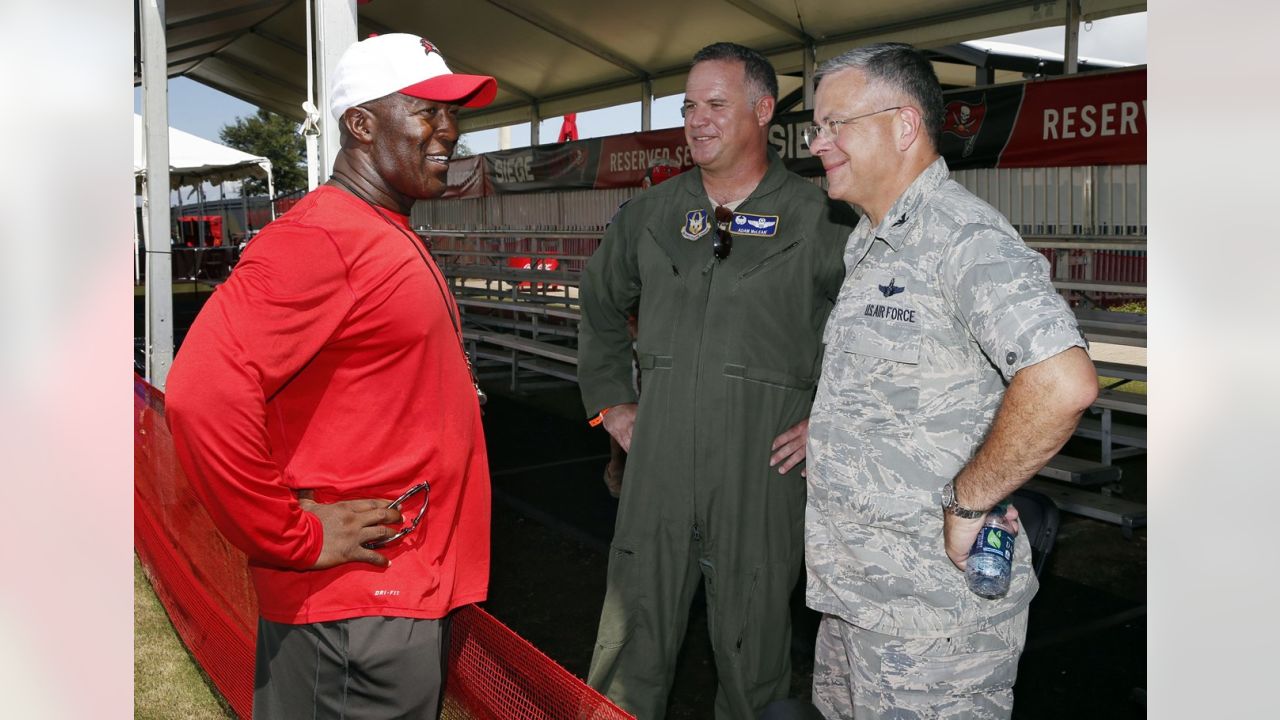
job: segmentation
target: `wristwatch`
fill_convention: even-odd
[[[958,504],[955,495],[953,482],[949,482],[942,487],[942,506],[944,510],[950,512],[959,518],[968,519],[975,519],[983,516],[988,512],[985,510],[974,510],[963,507]]]

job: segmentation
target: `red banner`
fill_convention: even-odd
[[[1086,75],[1027,83],[1015,126],[998,163],[998,167],[1027,167],[1136,164],[1146,164],[1146,71],[1144,67],[1134,71]]]
[[[451,198],[457,197],[462,198],[480,197],[493,194],[492,188],[486,183],[487,175],[484,171],[483,155],[474,155],[450,161],[445,198]]]
[[[1146,68],[1098,72],[944,93],[945,117],[939,149],[952,169],[979,168],[1146,164]],[[489,153],[451,164],[447,197],[476,197],[496,193],[640,186],[648,168],[666,164],[683,170],[692,166],[682,127]],[[801,111],[775,116],[768,131],[769,145],[795,173],[810,176],[822,173],[821,164],[808,153],[801,140],[801,128],[811,121],[811,111]]]
[[[602,138],[594,185],[596,189],[640,186],[649,168],[662,164],[672,165],[684,170],[693,166],[685,140],[684,131],[682,127],[641,133],[635,133]]]

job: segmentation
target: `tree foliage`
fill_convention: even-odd
[[[219,135],[224,144],[242,151],[268,158],[272,164],[276,195],[307,189],[307,174],[305,164],[305,140],[298,132],[299,125],[290,119],[264,109],[259,109],[254,116],[241,117],[221,128]],[[266,180],[246,179],[244,189],[246,195],[262,195],[267,193]]]

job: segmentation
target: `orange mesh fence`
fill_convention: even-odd
[[[163,413],[164,395],[135,374],[135,547],[157,595],[185,645],[235,711],[242,717],[250,718],[257,609],[244,555],[223,538],[195,497],[177,460]]]
[[[174,454],[172,439],[164,421],[164,395],[135,374],[135,547],[155,591],[185,645],[239,717],[251,717],[257,607],[244,556],[220,535],[194,496]],[[449,668],[441,717],[447,720],[624,720],[631,717],[480,608],[469,605],[453,614]]]
[[[455,613],[450,629],[449,671],[441,716],[442,720],[506,720],[518,718],[522,720],[635,720],[630,716],[477,606],[469,606]]]

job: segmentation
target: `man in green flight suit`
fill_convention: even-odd
[[[790,595],[801,570],[805,483],[799,463],[804,459],[808,415],[819,370],[823,326],[844,277],[842,252],[857,217],[829,201],[818,187],[791,173],[766,142],[778,94],[775,70],[760,53],[732,43],[716,43],[695,54],[682,109],[686,139],[697,167],[637,196],[620,210],[582,276],[579,379],[586,412],[630,452],[610,555],[608,585],[588,682],[642,720],[663,717],[692,598],[700,580],[705,582],[709,627],[719,678],[717,718],[756,718],[768,703],[787,696],[790,685]],[[636,345],[644,392],[639,404],[632,383],[627,311],[638,302],[641,319]]]

